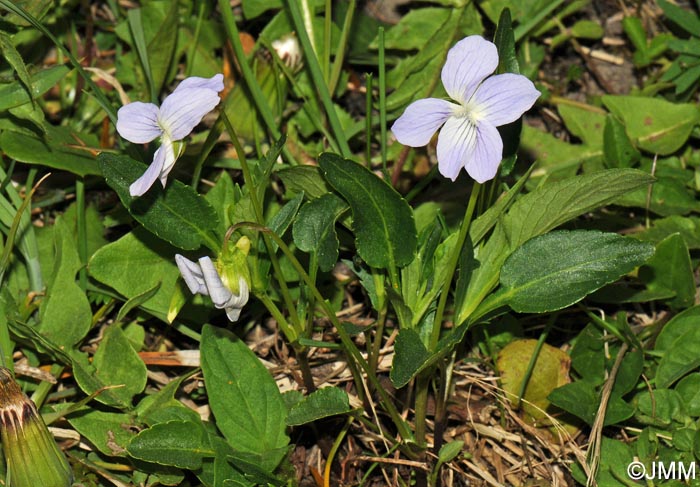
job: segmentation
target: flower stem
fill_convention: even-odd
[[[369,381],[379,395],[384,406],[402,438],[406,441],[413,439],[414,435],[396,408],[389,393],[382,387],[376,375],[352,340],[349,334],[339,321],[329,304],[320,293],[293,253],[282,239],[268,228],[262,225],[252,222],[241,222],[231,227],[231,231],[244,227],[266,233],[272,238],[286,256],[301,278],[311,291],[331,323],[336,329],[340,339],[346,351],[365,373]]]
[[[464,219],[461,224],[458,239],[448,264],[448,270],[440,297],[431,335],[429,347],[429,352],[435,352],[438,344],[446,304],[452,282],[463,246],[466,240],[471,223],[479,193],[481,188],[481,184],[475,182],[470,197]]]
[[[264,225],[264,216],[262,211],[261,202],[258,196],[256,186],[251,174],[244,152],[236,133],[225,112],[221,112],[221,116],[228,131],[237,153],[241,166],[246,186],[250,194],[253,208],[259,224]],[[302,329],[294,303],[292,299],[285,281],[274,249],[267,234],[263,233],[262,237],[268,254],[273,267],[275,276],[279,284],[281,293],[294,328],[295,334],[294,340],[289,337],[290,341],[294,341],[302,333]]]

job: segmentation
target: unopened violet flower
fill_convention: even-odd
[[[440,99],[430,98],[419,100],[409,105],[401,116],[396,120],[391,129],[398,141],[406,146],[417,147],[427,145],[436,131],[443,126],[438,136],[437,149],[438,168],[441,174],[454,181],[463,166],[472,178],[481,183],[494,178],[502,158],[503,142],[496,127],[515,121],[534,104],[540,94],[529,79],[522,75],[507,73],[490,76],[497,68],[499,60],[496,45],[475,34],[463,39],[450,49],[441,73],[441,77],[445,90],[456,103]]]
[[[242,309],[249,299],[249,290],[247,281],[242,275],[238,276],[238,294],[234,294],[229,283],[225,283],[211,259],[205,256],[194,262],[176,253],[175,259],[181,274],[190,291],[194,294],[209,295],[217,309],[225,309],[228,319],[233,322],[238,320]]]
[[[220,101],[218,93],[224,89],[223,74],[218,74],[210,78],[190,77],[183,80],[173,92],[163,100],[160,108],[153,103],[132,102],[119,109],[116,127],[119,134],[128,141],[139,144],[147,143],[158,137],[161,137],[161,145],[155,152],[153,161],[145,173],[129,187],[131,196],[139,196],[145,193],[158,178],[165,188],[168,176],[183,147],[174,143],[185,138]]]

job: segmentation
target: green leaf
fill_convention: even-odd
[[[356,238],[358,254],[372,267],[393,269],[408,264],[413,260],[417,244],[417,235],[412,210],[404,199],[389,185],[363,166],[332,153],[323,153],[319,159],[319,165],[326,179],[343,197],[349,204],[353,213],[353,228]]]
[[[10,36],[4,32],[0,32],[0,50],[2,53],[4,58],[13,69],[26,90],[28,95],[32,96],[32,82],[26,66],[21,56],[15,47]]]
[[[652,182],[653,178],[644,172],[631,169],[611,169],[581,176],[545,185],[517,200],[495,228],[490,238],[480,250],[477,258],[479,265],[474,271],[469,283],[464,301],[457,304],[456,323],[463,323],[497,284],[500,271],[504,261],[512,251],[531,238],[544,233],[584,213],[614,201],[622,195],[629,191]]]
[[[386,49],[409,50],[419,50],[424,48],[434,33],[438,31],[445,23],[450,15],[450,10],[438,7],[430,7],[426,8],[416,8],[409,10],[406,14],[402,16],[399,22],[386,31],[384,40]],[[370,44],[370,48],[377,49],[378,43],[376,39]]]
[[[600,402],[600,394],[597,393],[592,384],[584,380],[579,380],[555,389],[548,397],[549,401],[556,406],[581,419],[591,426],[594,422]],[[604,422],[604,425],[613,425],[630,418],[635,412],[634,408],[628,404],[617,395],[612,395],[609,400]]]
[[[330,193],[319,198],[307,202],[300,211],[293,227],[293,235],[294,241],[298,248],[305,252],[317,255],[319,268],[324,271],[330,271],[338,260],[338,239],[335,229],[335,222],[348,207],[343,200],[331,193]]]
[[[683,9],[665,0],[658,0],[657,2],[663,11],[666,17],[690,34],[695,37],[700,37],[700,19],[694,12]]]
[[[292,426],[296,426],[313,422],[320,419],[340,414],[344,414],[351,411],[348,397],[346,392],[336,387],[327,387],[318,390],[303,399],[292,407],[287,418],[287,425]]]
[[[145,172],[145,165],[128,157],[103,153],[97,158],[107,182],[118,194],[122,202],[134,218],[154,234],[176,247],[187,250],[194,250],[211,239],[211,233],[219,224],[216,212],[206,200],[190,187],[172,178],[164,190],[157,181],[147,193],[140,197],[132,198],[129,193],[129,186]]]
[[[127,448],[128,454],[137,459],[162,465],[168,465],[193,470],[201,468],[203,458],[214,457],[216,453],[209,443],[207,434],[202,425],[188,421],[169,421],[171,422],[160,423],[142,431],[132,439]]]
[[[224,436],[237,451],[253,453],[261,456],[262,466],[266,471],[272,471],[283,458],[289,439],[286,434],[286,424],[287,410],[276,383],[262,364],[247,345],[230,332],[205,325],[203,329],[201,341],[201,364],[211,409],[216,419],[217,426]]]
[[[140,304],[142,308],[165,321],[168,311],[171,297],[174,293],[179,272],[174,260],[176,249],[156,238],[142,228],[136,228],[134,231],[98,250],[89,261],[88,268],[90,275],[98,281],[114,289],[128,299],[140,297],[159,286],[154,295]]]
[[[60,217],[53,228],[55,254],[53,258],[53,270],[47,284],[46,296],[40,305],[40,320],[37,329],[43,336],[57,346],[69,349],[83,339],[90,329],[92,322],[92,313],[90,304],[85,294],[76,282],[76,275],[81,266],[74,235]]]
[[[642,150],[661,155],[667,155],[673,153],[685,144],[692,130],[700,120],[700,110],[693,104],[672,103],[662,99],[637,96],[622,96],[604,95],[602,100],[606,107],[625,124],[629,136]]]
[[[398,388],[405,386],[413,377],[418,371],[419,366],[424,363],[430,358],[430,354],[423,343],[419,334],[415,330],[405,328],[400,330],[396,340],[395,349],[395,353],[390,376],[393,385]]]
[[[452,441],[443,445],[440,450],[438,454],[438,460],[442,463],[446,463],[451,461],[455,459],[461,452],[464,445],[464,441],[460,440]]]
[[[94,356],[92,364],[95,369],[95,374],[105,385],[123,385],[123,387],[111,389],[112,394],[116,396],[125,404],[131,404],[133,396],[140,393],[144,390],[147,379],[147,370],[144,363],[131,345],[119,326],[114,325],[106,328],[103,338]]]
[[[330,192],[331,190],[326,183],[322,176],[318,167],[304,165],[301,165],[281,170],[276,173],[282,180],[288,190],[299,193],[302,192],[310,199],[318,198]]]
[[[652,227],[632,236],[641,240],[657,243],[674,233],[678,233],[683,237],[687,247],[691,250],[695,250],[700,249],[700,218],[696,217],[668,216],[670,217],[653,220]]]
[[[617,234],[583,230],[579,231],[559,231],[533,238],[511,254],[505,262],[500,274],[500,282],[503,287],[501,298],[516,311],[538,313],[553,311],[571,305],[606,284],[614,281],[643,263],[654,254],[653,246]]]
[[[675,294],[675,298],[669,301],[669,305],[673,308],[681,308],[692,306],[695,296],[695,279],[688,249],[683,238],[680,234],[672,234],[657,245],[655,254],[639,271],[639,277],[647,286],[650,291],[672,290]]]
[[[126,447],[134,436],[140,425],[134,421],[134,417],[129,414],[103,411],[89,407],[82,407],[68,415],[67,419],[73,428],[90,441],[103,454],[111,456],[126,456]]]
[[[700,306],[693,306],[678,314],[665,324],[658,336],[655,342],[655,351],[665,351],[669,350],[673,344],[679,337],[695,328],[700,318]]]
[[[60,127],[46,124],[44,137],[24,132],[18,132],[11,130],[5,130],[0,135],[0,146],[8,157],[30,164],[36,164],[70,172],[80,176],[93,175],[101,175],[100,168],[90,150],[99,150],[99,142],[95,136],[78,133],[68,127]]]
[[[147,48],[151,73],[156,92],[160,92],[168,76],[170,70],[177,41],[179,21],[178,15],[179,1],[174,1],[160,2],[167,7],[166,15],[158,25],[158,29],[153,39],[149,41]],[[157,2],[149,2],[143,8],[144,15],[156,17],[156,9],[148,8]]]
[[[282,0],[241,0],[244,16],[248,19],[252,19],[257,17],[268,10],[273,9],[280,9],[284,6]]]
[[[565,104],[560,104],[557,108],[568,130],[586,145],[592,148],[598,148],[602,145],[603,139],[603,129],[605,125],[605,114],[600,113],[600,109],[596,108],[596,111],[577,106]]]
[[[676,384],[675,389],[681,398],[686,411],[691,416],[696,417],[700,417],[700,374],[692,374],[685,377]]]
[[[579,20],[570,29],[572,35],[577,38],[582,39],[599,39],[603,37],[604,33],[603,26],[598,22],[587,20]]]
[[[510,9],[506,8],[501,11],[494,38],[494,43],[498,49],[499,64],[498,73],[512,73],[519,74],[520,72],[515,45],[515,41],[512,24]]]
[[[639,160],[641,155],[632,144],[625,131],[625,127],[618,119],[611,115],[608,115],[605,120],[605,125],[603,139],[604,154],[607,167],[613,168],[617,167],[622,168],[634,166]]]
[[[56,85],[70,70],[66,65],[58,65],[47,69],[42,70],[31,76],[31,96],[27,91],[26,87],[15,81],[8,84],[0,84],[0,111],[8,110],[11,108],[30,103],[41,96]]]
[[[659,175],[653,185],[651,192],[651,198],[649,201],[649,193],[647,188],[639,188],[628,193],[615,202],[620,205],[644,208],[648,206],[651,211],[663,216],[686,214],[692,211],[700,211],[700,203],[696,198],[694,192],[688,190],[683,182],[676,178]]]
[[[686,374],[700,367],[700,357],[697,352],[700,345],[700,330],[696,321],[690,326],[686,327],[686,331],[676,338],[665,352],[659,363],[656,375],[656,384],[658,388],[666,388],[682,377]]]

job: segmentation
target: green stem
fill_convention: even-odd
[[[288,341],[292,343],[298,339],[297,335],[294,329],[291,327],[281,311],[267,294],[266,293],[256,294],[256,296],[263,304],[277,322]]]
[[[331,96],[322,74],[320,66],[307,32],[304,25],[298,2],[298,0],[287,0],[287,5],[295,27],[299,41],[305,54],[306,62],[308,68],[315,87],[318,93],[337,143],[340,149],[341,155],[346,158],[350,158],[352,154],[343,130],[332,102]]]
[[[323,42],[324,44],[322,61],[323,63],[322,68],[323,78],[330,88],[330,63],[331,41],[332,8],[332,0],[325,0],[324,19],[324,33]],[[333,93],[332,89],[328,90]]]
[[[461,223],[458,239],[448,264],[448,269],[446,277],[440,297],[431,335],[429,350],[433,352],[436,350],[440,335],[445,308],[452,282],[453,277],[456,270],[460,255],[468,234],[479,193],[482,185],[475,181],[470,197],[464,219]]]
[[[366,75],[366,111],[365,118],[366,124],[365,128],[366,146],[366,166],[371,169],[371,157],[372,127],[372,82],[373,80],[371,72]]]
[[[336,50],[329,82],[328,84],[330,94],[335,93],[342,69],[346,47],[350,32],[356,4],[356,0],[350,0],[341,33],[340,41]]]
[[[434,369],[430,367],[418,375],[415,382],[415,436],[416,442],[421,449],[426,448],[426,422],[428,398],[429,388],[432,374]]]
[[[380,126],[380,149],[382,164],[382,169],[385,177],[388,181],[387,162],[387,122],[386,99],[386,76],[385,57],[384,28],[380,26],[378,32],[379,50],[378,54],[379,86],[379,104]]]
[[[264,217],[261,205],[261,201],[258,196],[257,191],[256,184],[252,177],[244,152],[236,133],[225,112],[221,112],[221,116],[225,124],[238,155],[242,170],[246,186],[250,193],[254,212],[259,224],[264,225]],[[295,335],[298,337],[302,332],[302,327],[299,321],[299,317],[285,281],[274,249],[267,234],[263,234],[263,240],[265,245],[273,267],[275,276],[279,284],[281,293],[293,325],[295,329]]]
[[[77,177],[75,190],[77,210],[77,226],[78,252],[81,265],[79,272],[79,286],[84,292],[87,287],[87,263],[88,259],[87,236],[86,210],[85,199],[85,186],[83,177]]]
[[[195,28],[194,37],[191,45],[188,51],[187,58],[186,77],[190,77],[194,65],[194,61],[196,54],[196,50],[199,39],[201,28],[203,21],[205,10],[206,2],[201,2],[197,18],[197,22]]]
[[[413,439],[413,435],[394,404],[390,395],[383,387],[372,369],[352,340],[348,333],[339,321],[328,303],[313,284],[309,276],[305,271],[293,253],[282,239],[268,228],[262,225],[252,222],[241,222],[232,226],[229,231],[234,231],[239,228],[248,228],[269,234],[286,256],[301,278],[309,288],[331,323],[336,329],[340,339],[346,350],[357,364],[362,368],[371,384],[378,393],[385,408],[403,439],[407,441]]]

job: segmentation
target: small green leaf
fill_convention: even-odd
[[[400,330],[396,340],[394,358],[390,375],[391,380],[395,387],[400,388],[406,385],[413,377],[418,372],[420,367],[430,358],[430,354],[423,343],[419,334],[414,330],[405,328]]]
[[[335,387],[327,387],[318,390],[303,399],[292,407],[287,418],[287,424],[290,426],[296,426],[310,423],[317,420],[331,416],[348,413],[351,409],[347,393],[340,389]]]
[[[607,95],[602,97],[603,103],[614,115],[624,122],[629,136],[643,150],[661,155],[667,155],[673,153],[685,144],[692,130],[700,120],[700,110],[693,104],[674,103],[658,98],[635,96],[619,96]]]
[[[42,70],[31,76],[31,96],[27,91],[26,87],[14,80],[12,83],[0,85],[0,112],[8,109],[29,103],[41,96],[56,85],[70,70],[66,65],[58,65],[47,69]]]
[[[406,265],[413,260],[417,244],[417,235],[412,210],[404,199],[389,185],[363,166],[332,153],[323,153],[319,159],[319,165],[329,183],[337,190],[349,204],[353,213],[353,228],[356,237],[358,254],[371,266],[390,269]]]
[[[123,385],[123,387],[113,389],[111,392],[126,404],[131,404],[133,396],[142,392],[145,387],[147,379],[147,370],[144,363],[131,345],[119,326],[113,325],[107,327],[102,340],[94,356],[92,363],[95,369],[95,375],[107,385]]]
[[[283,0],[241,0],[244,15],[246,19],[253,19],[259,16],[268,10],[273,9],[281,9],[283,6]]]
[[[135,435],[139,425],[130,414],[103,411],[89,407],[82,407],[70,413],[67,417],[68,422],[83,436],[87,438],[101,453],[111,456],[126,456],[126,447]]]
[[[53,228],[54,232],[54,246],[55,250],[53,271],[47,282],[46,296],[40,305],[40,320],[37,330],[47,339],[57,346],[69,349],[83,339],[90,329],[92,321],[92,314],[89,302],[84,292],[77,284],[75,277],[81,265],[74,236],[60,217]]]
[[[697,352],[700,345],[700,329],[697,325],[697,321],[677,338],[665,352],[659,363],[656,374],[656,384],[658,388],[666,388],[682,377],[686,374],[700,367],[700,357]]]
[[[571,305],[606,284],[614,281],[643,263],[654,254],[653,247],[637,240],[623,237],[616,234],[596,231],[556,231],[531,239],[509,256],[501,270],[500,279],[504,294],[501,298],[517,311],[539,313],[553,311]]]
[[[506,8],[501,11],[494,38],[494,43],[498,49],[499,64],[498,73],[520,73],[515,46],[515,40],[512,25],[511,14],[510,9]]]
[[[330,192],[326,195],[308,202],[302,207],[294,224],[293,229],[294,242],[302,251],[317,254],[319,268],[324,271],[330,271],[336,263],[338,258],[338,239],[335,229],[335,222],[347,208],[347,204],[341,199]]]
[[[300,165],[281,170],[276,173],[283,181],[287,189],[297,193],[302,192],[310,199],[318,198],[332,191],[323,178],[318,167],[304,165]]]
[[[605,120],[605,125],[603,139],[604,154],[607,167],[613,168],[617,167],[622,168],[634,166],[640,160],[640,154],[632,144],[627,135],[624,126],[618,119],[611,115],[608,115]]]
[[[99,145],[97,138],[91,135],[79,134],[67,127],[59,127],[46,124],[44,137],[24,132],[18,132],[11,130],[5,130],[0,135],[0,146],[8,157],[30,164],[35,164],[68,171],[80,176],[101,174],[100,168],[90,150],[97,149]]]
[[[132,439],[127,448],[128,454],[137,459],[162,465],[169,465],[192,470],[201,468],[203,458],[215,457],[215,451],[210,445],[206,431],[201,424],[187,421],[169,421],[171,422],[160,423],[142,431]]]
[[[28,95],[32,95],[32,82],[26,66],[21,56],[15,47],[10,36],[4,32],[0,32],[0,51],[2,51],[4,58],[14,70],[26,90]]]
[[[688,249],[683,238],[680,234],[672,234],[657,245],[655,254],[639,271],[639,277],[647,286],[650,291],[670,290],[675,292],[675,298],[669,301],[669,305],[673,308],[684,308],[693,305],[695,296],[695,279]]]
[[[126,156],[103,153],[97,158],[107,182],[118,194],[122,202],[134,218],[154,234],[176,247],[187,250],[197,249],[210,238],[211,231],[219,225],[216,212],[206,200],[190,187],[172,178],[164,190],[157,181],[147,193],[140,197],[134,198],[129,195],[129,186],[146,171],[145,165]]]
[[[696,13],[688,10],[686,10],[665,0],[657,0],[658,5],[663,11],[666,17],[690,34],[695,37],[700,37],[700,19]]]
[[[217,426],[231,445],[238,451],[260,455],[263,469],[270,471],[275,469],[286,453],[284,449],[289,442],[286,432],[287,409],[275,381],[255,355],[243,342],[230,332],[206,325],[203,329],[201,341],[201,364],[211,409],[216,419]]]
[[[599,39],[603,37],[604,33],[603,27],[600,23],[589,20],[579,20],[570,29],[572,35],[577,38],[582,39]]]
[[[88,268],[90,275],[98,281],[114,289],[128,299],[145,297],[154,289],[158,288],[153,295],[138,304],[141,308],[165,320],[168,312],[171,297],[174,293],[179,272],[174,260],[176,249],[139,227],[132,232],[98,250],[89,261]]]
[[[451,461],[455,459],[461,452],[464,445],[464,441],[460,440],[455,440],[457,441],[452,441],[443,445],[440,450],[438,454],[438,460],[442,463],[446,463]]]

